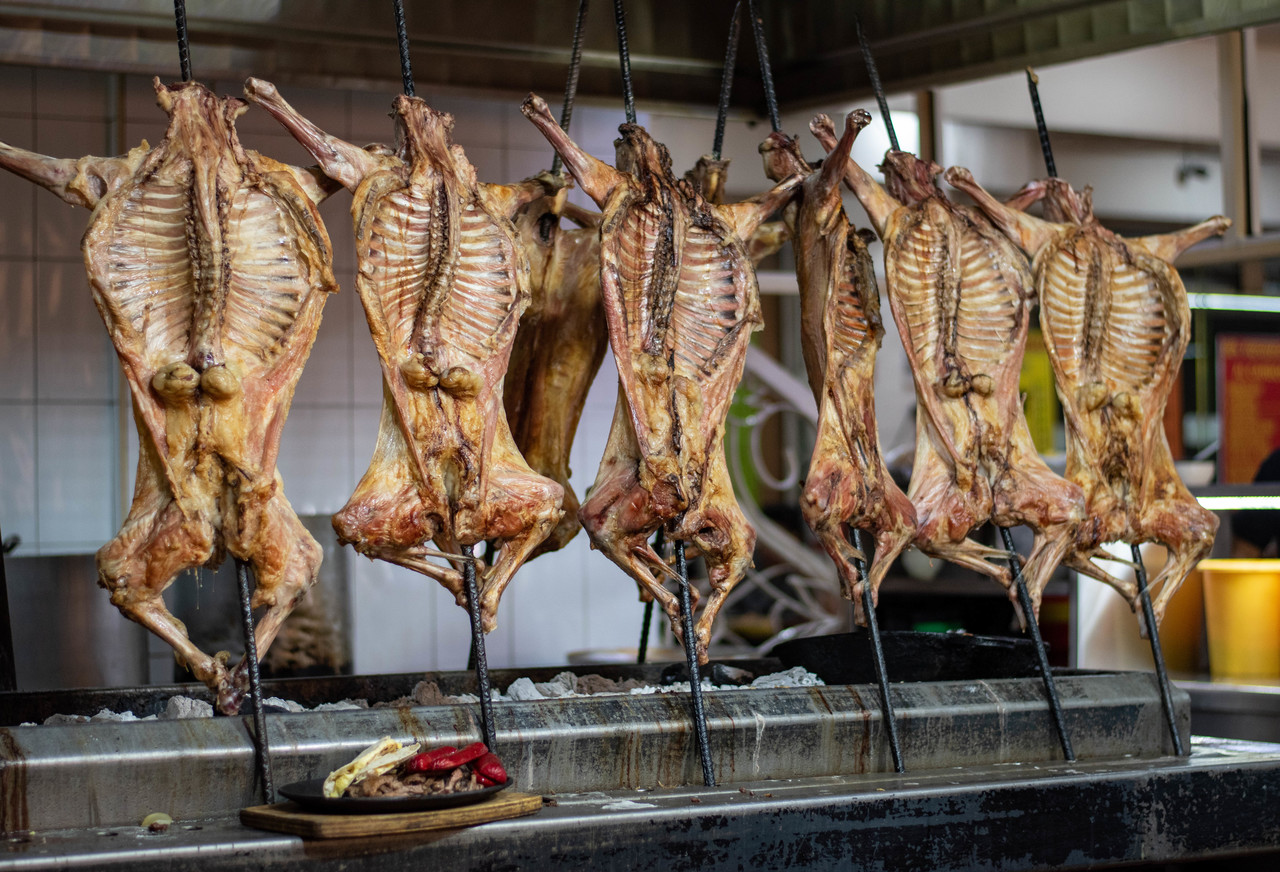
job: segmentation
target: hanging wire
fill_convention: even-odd
[[[575,26],[568,77],[560,121],[560,128],[567,133],[569,128],[580,75],[584,23],[588,8],[588,0],[580,0]],[[551,171],[552,175],[560,174],[562,166],[562,158],[557,150],[554,155]]]
[[[736,58],[740,35],[741,11],[741,0],[737,0],[732,13],[723,70],[712,155],[714,159],[720,160],[722,156],[722,149],[731,93],[736,65]]]
[[[855,27],[860,48],[872,87],[874,91],[880,111],[886,126],[892,150],[899,151],[899,145],[893,125],[887,101],[875,62],[861,24],[860,17],[855,15]]]
[[[174,0],[176,32],[182,81],[186,82],[191,81],[192,77],[191,65],[189,53],[189,43],[186,18],[185,0]]]
[[[1057,174],[1048,132],[1038,91],[1038,77],[1030,67],[1026,67],[1026,72],[1029,90],[1041,146],[1048,174],[1051,178],[1056,178]]]
[[[403,0],[393,0],[393,6],[398,38],[399,54],[404,95],[411,97],[415,96],[414,84],[409,53],[409,43],[403,5]]]
[[[756,0],[748,0],[749,9],[756,46],[761,69],[761,74],[765,92],[766,104],[773,132],[779,132],[781,127],[776,95],[773,80],[763,29],[763,22],[756,9]]]
[[[615,20],[624,96],[624,104],[628,124],[636,124],[636,116],[634,96],[632,84],[630,58],[629,53],[623,0],[614,0]]]

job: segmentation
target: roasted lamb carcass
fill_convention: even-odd
[[[500,549],[493,564],[478,571],[484,631],[492,631],[501,594],[517,569],[560,520],[563,488],[529,468],[514,444],[503,410],[502,386],[517,322],[528,301],[528,266],[510,218],[522,204],[548,192],[547,183],[537,179],[515,186],[480,184],[460,147],[451,143],[452,116],[434,111],[420,98],[400,96],[393,103],[398,146],[363,149],[325,133],[293,110],[270,83],[250,78],[245,95],[277,118],[317,159],[324,172],[354,193],[353,212],[358,261],[357,285],[383,371],[384,403],[377,445],[370,466],[345,507],[332,520],[339,537],[365,555],[403,565],[438,581],[467,606],[460,570],[427,560],[431,555],[457,559],[458,546],[496,540]]]
[[[530,259],[531,303],[521,317],[505,378],[504,399],[506,416],[515,442],[528,464],[537,472],[559,483],[564,490],[564,517],[531,556],[561,549],[579,532],[579,501],[570,484],[570,451],[588,392],[603,360],[608,340],[599,275],[599,214],[577,208],[566,202],[567,188],[539,198],[521,208],[514,219],[519,241]],[[561,223],[567,217],[580,226],[574,227]]]
[[[1219,216],[1176,233],[1128,240],[1107,230],[1094,218],[1088,189],[1079,195],[1064,180],[1052,178],[1028,187],[1045,195],[1047,222],[998,202],[978,185],[967,170],[952,167],[945,178],[970,195],[1015,242],[1032,257],[1043,330],[1067,424],[1067,476],[1083,488],[1088,515],[1067,555],[1067,563],[1081,572],[1113,585],[1136,609],[1138,592],[1132,580],[1120,581],[1093,562],[1094,557],[1110,558],[1100,547],[1107,542],[1159,542],[1172,556],[1152,582],[1156,619],[1161,621],[1167,604],[1194,565],[1210,552],[1219,519],[1195,501],[1177,475],[1163,425],[1164,408],[1190,337],[1190,314],[1185,289],[1170,263],[1189,246],[1226,230],[1231,221]]]
[[[712,592],[697,623],[697,650],[704,662],[712,623],[724,599],[751,565],[755,536],[733,497],[723,446],[725,420],[732,395],[741,377],[750,334],[761,322],[755,275],[742,242],[787,198],[798,179],[792,179],[754,200],[730,206],[714,206],[672,175],[668,151],[634,123],[620,126],[617,170],[580,150],[557,125],[542,100],[531,94],[521,108],[559,152],[581,188],[602,207],[601,276],[610,342],[619,369],[620,389],[611,432],[595,486],[579,515],[594,544],[660,602],[680,636],[679,598],[663,587],[659,577],[671,571],[647,542],[651,533],[664,526],[669,538],[692,543],[707,561]]]
[[[1007,567],[1008,553],[968,539],[971,530],[987,521],[1004,526],[1026,524],[1034,530],[1034,542],[1023,572],[1035,610],[1046,582],[1072,544],[1076,528],[1084,519],[1081,488],[1053,473],[1036,452],[1024,417],[1018,384],[1033,298],[1033,284],[1026,258],[978,210],[952,204],[933,182],[941,167],[897,150],[885,156],[886,191],[851,159],[844,178],[864,206],[884,244],[888,295],[915,381],[918,406],[916,452],[908,495],[917,510],[918,530],[914,544],[924,552],[989,575],[1014,592]],[[827,150],[835,145],[834,129],[821,115],[812,128]]]
[[[120,534],[97,553],[99,581],[125,616],[145,626],[173,646],[177,659],[216,694],[219,710],[237,712],[248,680],[245,662],[229,672],[224,659],[201,652],[165,606],[161,595],[182,569],[221,564],[226,552],[253,565],[257,581],[252,605],[266,607],[255,632],[258,655],[264,656],[286,617],[315,580],[322,554],[287,502],[276,467],[279,442],[293,392],[317,332],[325,299],[335,290],[330,243],[315,206],[336,186],[241,147],[233,123],[247,106],[237,98],[219,98],[197,82],[165,86],[155,79],[158,102],[171,118],[163,141],[152,150],[145,143],[123,157],[61,160],[0,145],[0,164],[71,202],[94,210],[82,245],[94,300],[105,322],[131,390],[140,446],[134,501]]]
[[[861,586],[869,583],[874,602],[890,564],[915,538],[915,508],[890,477],[880,451],[873,394],[875,357],[883,336],[876,276],[867,244],[847,219],[839,190],[854,139],[871,117],[861,110],[847,116],[845,133],[819,171],[808,165],[796,140],[776,131],[761,145],[766,174],[775,181],[799,172],[806,177],[797,197],[783,211],[795,253],[801,305],[802,346],[810,383],[819,407],[818,431],[801,502],[804,518],[836,564],[846,597],[853,601],[859,620],[863,622]],[[868,529],[875,538],[875,558],[865,579],[860,578],[854,561],[867,559],[849,543],[849,529]]]

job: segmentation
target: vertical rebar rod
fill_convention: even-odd
[[[254,728],[252,736],[255,750],[255,757],[265,805],[274,802],[274,791],[269,744],[266,727],[260,672],[248,578],[249,568],[247,562],[236,558],[235,562],[243,628],[245,636],[245,659],[248,669],[253,722]]]
[[[186,16],[185,0],[174,0],[176,34],[178,46],[181,76],[183,82],[191,81],[192,75],[189,51],[189,43]]]
[[[1146,572],[1138,544],[1131,544],[1131,552],[1134,565],[1137,585],[1148,633],[1165,715],[1176,756],[1184,756],[1186,752],[1178,728],[1172,697],[1172,693],[1147,583]]]
[[[678,539],[673,541],[676,573],[679,579],[682,624],[685,650],[689,674],[695,736],[705,785],[714,788],[716,783],[710,752],[708,731],[702,691],[695,632],[695,626],[689,586],[687,561],[683,541]]]
[[[651,598],[645,605],[642,621],[642,625],[636,663],[642,665],[646,662],[649,638],[654,610],[654,602]],[[660,559],[665,559],[664,553],[665,545],[663,528],[659,527],[653,541],[653,549]]]
[[[723,66],[716,125],[713,143],[712,156],[715,160],[721,160],[725,129],[736,65],[736,58],[740,35],[741,11],[741,0],[737,0],[732,13],[727,43],[725,60]]]
[[[12,691],[17,689],[16,678],[16,665],[6,577],[4,562],[4,545],[2,531],[0,531],[0,691]]]
[[[767,108],[773,132],[779,132],[781,127],[776,95],[763,27],[763,21],[758,12],[756,5],[756,0],[748,0],[748,7],[759,61]]]
[[[402,77],[403,93],[407,96],[411,97],[415,96],[414,84],[409,51],[409,42],[403,4],[403,0],[393,0],[393,8],[397,32],[400,64]]]
[[[870,640],[874,666],[880,693],[884,723],[888,736],[895,772],[902,773],[906,770],[900,746],[895,713],[891,701],[884,653],[870,585],[867,581],[868,562],[855,558],[855,567],[863,583],[862,603]],[[853,531],[854,547],[865,555],[862,532],[856,529]]]
[[[1006,527],[998,526],[1004,546],[1009,555],[1009,565],[1019,604],[1035,649],[1051,712],[1065,758],[1069,762],[1075,762],[1075,757],[1071,742],[1066,730],[1063,712],[1034,609],[1021,570],[1020,561],[1010,531]]]
[[[860,48],[872,87],[887,130],[892,150],[896,151],[900,150],[888,105],[879,74],[859,17],[855,15],[855,28]]]
[[[481,714],[481,726],[485,744],[493,748],[496,736],[493,720],[491,690],[485,645],[479,594],[476,576],[476,570],[472,545],[461,545],[460,549],[463,559],[463,575],[472,635],[472,647],[475,657],[474,668],[477,680]]]
[[[1047,171],[1051,178],[1056,178],[1057,174],[1048,132],[1038,91],[1038,77],[1030,67],[1026,67],[1026,72],[1031,100],[1038,131],[1039,139]]]
[[[563,105],[559,123],[562,130],[568,133],[580,77],[580,65],[582,53],[583,31],[589,0],[580,0],[578,11],[575,23],[570,62]],[[562,168],[562,158],[558,151],[554,153],[551,171],[552,175],[558,175]]]
[[[629,52],[623,0],[614,0],[615,22],[617,34],[619,56],[623,88],[626,117],[629,124],[636,124],[636,114]]]

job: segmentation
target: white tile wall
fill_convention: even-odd
[[[41,554],[93,552],[115,534],[115,506],[117,498],[115,439],[115,411],[109,404],[68,405],[46,403],[39,405],[36,420],[39,545]]]
[[[33,400],[35,395],[35,311],[34,266],[29,260],[8,260],[0,258],[0,351],[0,400]]]
[[[31,403],[12,404],[0,402],[0,492],[3,496],[0,506],[0,529],[5,537],[16,534],[21,537],[22,543],[14,555],[33,555],[37,546],[36,456],[35,407]]]

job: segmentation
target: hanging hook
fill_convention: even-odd
[[[860,17],[855,15],[855,27],[861,51],[871,84],[873,88],[879,108],[886,126],[892,150],[896,151],[900,150],[887,101],[875,62],[861,24]]]
[[[756,7],[756,0],[748,0],[749,10],[761,71],[762,80],[765,92],[766,104],[773,132],[779,132],[781,127],[776,96],[768,53],[763,30],[763,22]]]
[[[623,0],[614,0],[615,21],[617,33],[619,56],[621,69],[626,117],[629,124],[636,124],[636,115],[626,26]]]
[[[742,2],[737,0],[732,13],[722,76],[717,118],[712,153],[712,157],[716,160],[722,159],[722,149],[731,93],[736,65],[736,57],[740,34],[741,12]]]
[[[580,64],[582,52],[583,30],[589,0],[580,0],[575,26],[568,76],[559,127],[567,133],[569,128],[580,75]],[[562,167],[562,158],[558,152],[554,153],[551,175],[558,175]]]

